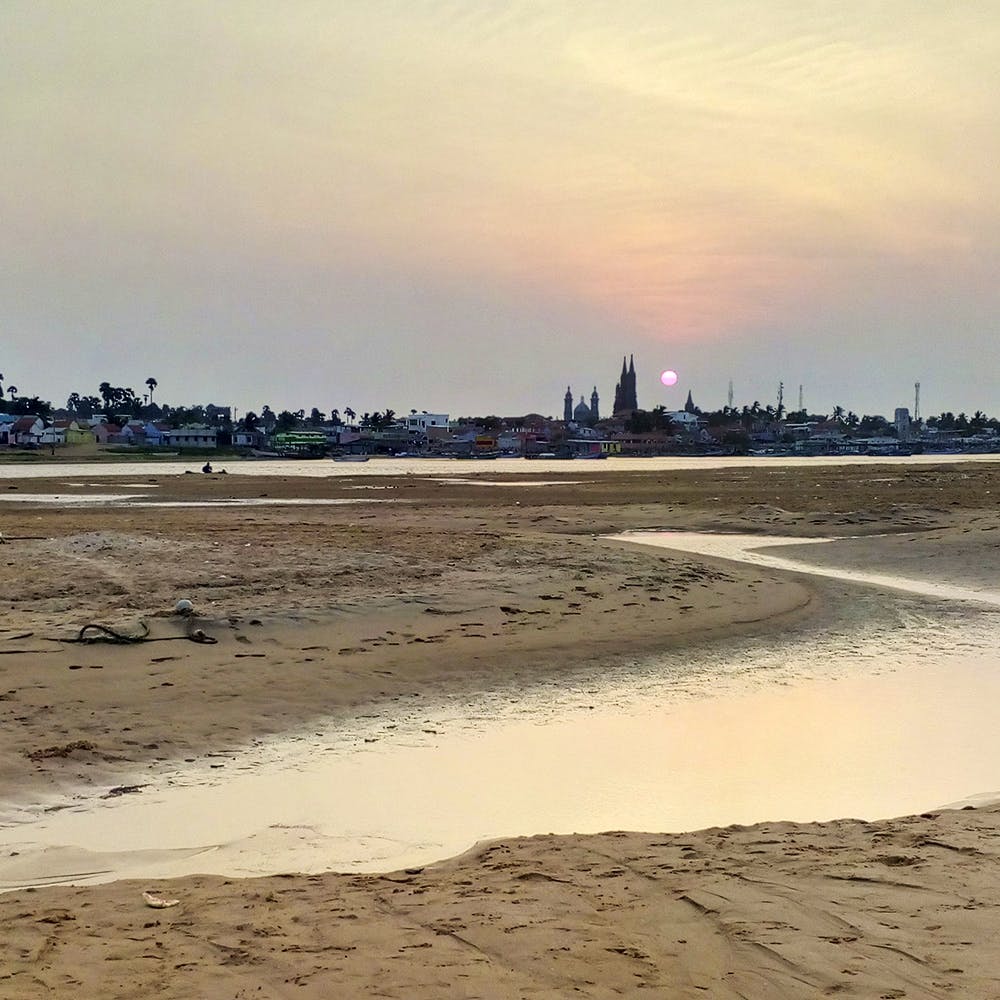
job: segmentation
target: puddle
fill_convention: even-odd
[[[505,481],[476,479],[432,477],[426,481],[451,485],[497,487],[544,487],[586,484],[593,481],[571,480],[555,480]]]
[[[310,498],[223,498],[211,500],[183,501],[165,501],[143,498],[141,494],[90,493],[85,495],[31,494],[6,495],[0,494],[0,502],[18,502],[71,507],[104,506],[128,507],[186,508],[249,507],[282,506],[333,506],[367,504],[408,503],[413,501],[397,499],[381,499],[356,497],[336,499]]]
[[[121,505],[138,497],[142,494],[92,493],[83,495],[71,494],[0,494],[0,502],[19,503],[30,503],[71,507],[84,506]]]

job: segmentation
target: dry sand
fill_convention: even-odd
[[[586,483],[533,489],[379,478],[377,494],[362,477],[334,481],[150,475],[150,494],[160,500],[390,497],[407,503],[338,507],[59,509],[27,503],[0,506],[0,601],[0,781],[5,800],[21,800],[73,782],[109,782],[148,761],[197,757],[323,715],[351,714],[373,701],[483,688],[499,680],[527,683],[621,655],[729,630],[776,629],[822,610],[821,587],[802,578],[608,542],[600,533],[644,527],[744,530],[796,535],[859,534],[866,540],[823,549],[827,561],[972,584],[995,580],[1000,565],[999,466],[747,469],[680,473],[602,473]],[[160,888],[183,903],[165,912],[145,908],[136,884],[23,890],[0,899],[0,996],[320,996],[491,997],[596,996],[1000,996],[1000,962],[994,956],[997,905],[996,810],[984,809],[880,824],[778,825],[668,837],[633,834],[532,839],[493,845],[423,873],[377,878],[331,875],[235,882],[189,877]],[[91,620],[133,629],[148,620],[155,641],[130,647],[58,643]],[[192,599],[215,646],[191,643],[169,609],[180,596]],[[68,488],[62,480],[11,483],[19,494],[109,492],[108,485]]]

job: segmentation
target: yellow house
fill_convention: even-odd
[[[67,421],[63,420],[53,422],[56,428],[65,432],[65,443],[68,445],[77,445],[91,443],[95,441],[93,433],[89,427],[82,427],[74,420]]]

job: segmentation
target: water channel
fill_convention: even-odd
[[[486,461],[450,459],[375,458],[365,463],[338,463],[328,460],[267,460],[213,459],[220,473],[224,467],[228,474],[246,476],[320,477],[352,477],[413,476],[457,478],[501,474],[594,476],[614,472],[701,470],[752,468],[789,468],[844,466],[913,466],[970,463],[996,464],[1000,459],[999,454],[926,454],[910,456],[776,456],[762,457],[698,456],[694,457],[674,456],[641,458],[615,457],[602,461],[502,458]],[[0,481],[58,477],[73,479],[168,476],[200,471],[204,458],[191,459],[70,463],[31,462],[0,464]]]
[[[500,688],[399,715],[398,706],[375,706],[353,722],[316,726],[206,762],[136,778],[151,785],[141,794],[105,800],[90,792],[17,807],[0,803],[0,889],[57,881],[77,882],[209,872],[236,876],[292,871],[382,871],[423,864],[458,853],[481,839],[525,834],[633,829],[669,831],[779,819],[879,818],[924,810],[1000,789],[1000,729],[993,718],[1000,699],[1000,594],[812,567],[800,547],[791,561],[782,555],[781,543],[803,546],[803,540],[666,533],[626,537],[696,553],[822,575],[827,600],[817,618],[775,635],[721,640],[613,664],[600,676],[583,674],[525,689]]]

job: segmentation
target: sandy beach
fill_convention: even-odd
[[[605,535],[638,528],[752,532],[803,537],[854,536],[852,540],[809,548],[819,562],[974,587],[994,587],[1000,570],[1000,464],[828,467],[574,474],[550,486],[551,475],[496,477],[496,485],[418,477],[311,479],[189,475],[67,484],[66,477],[0,483],[18,501],[0,504],[0,598],[0,785],[5,803],[21,803],[67,788],[123,783],[148,764],[193,761],[320,718],[350,720],[371,705],[481,691],[500,682],[525,686],[663,647],[691,646],[722,635],[775,635],[825,615],[830,586],[804,576],[609,540]],[[311,875],[237,881],[200,875],[159,883],[23,889],[1,895],[0,996],[398,996],[402,997],[713,996],[993,997],[1000,993],[992,920],[975,911],[1000,906],[995,840],[1000,831],[997,809],[986,807],[882,822],[779,823],[669,835],[638,833],[504,839],[418,872],[379,876]],[[92,622],[132,635],[148,627],[148,641],[124,645],[67,643]],[[154,506],[88,506],[88,495],[129,493]],[[144,906],[144,888],[182,902],[162,912]],[[193,601],[193,620],[173,614],[180,598]],[[42,501],[55,493],[84,501],[67,507]],[[217,642],[191,642],[194,628]]]

